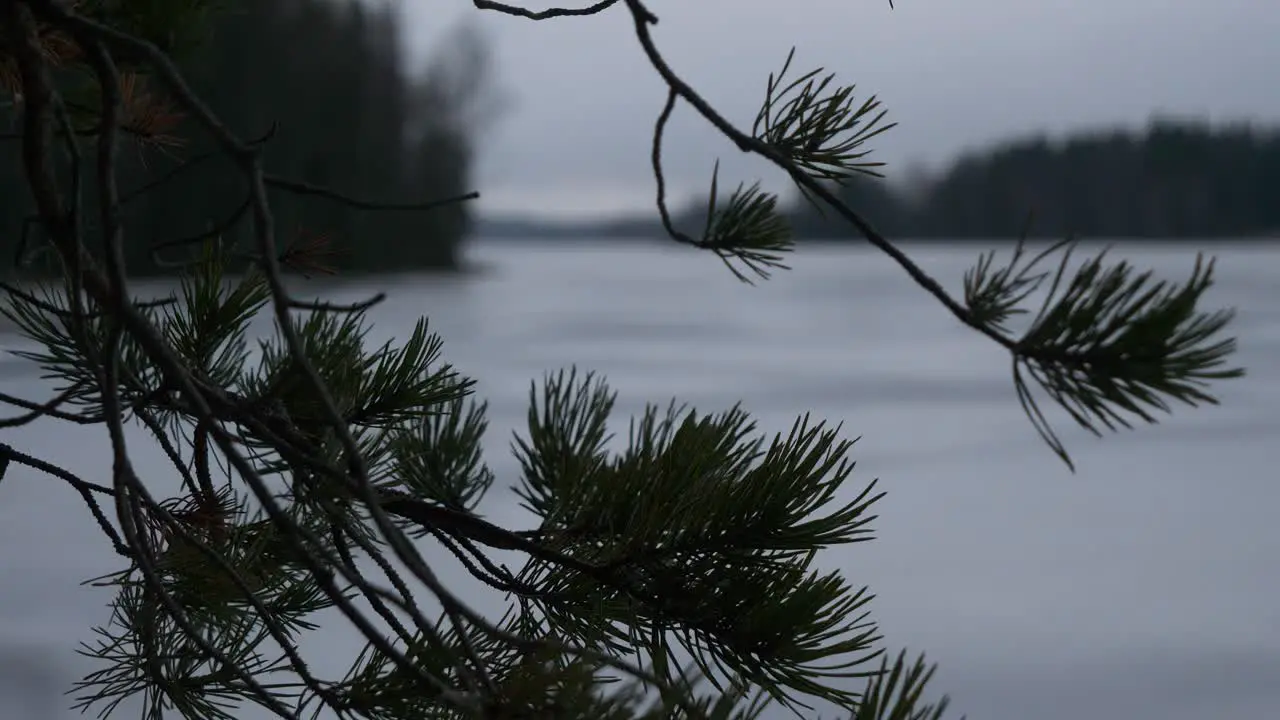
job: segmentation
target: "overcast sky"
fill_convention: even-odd
[[[792,44],[798,48],[795,69],[828,68],[863,94],[877,94],[899,126],[875,140],[875,155],[900,176],[911,166],[938,167],[963,149],[1016,135],[1102,125],[1142,126],[1156,113],[1227,120],[1280,121],[1280,94],[1274,73],[1280,64],[1280,0],[1124,0],[900,0],[892,11],[885,0],[648,0],[660,20],[654,35],[670,64],[741,128],[748,129],[762,98],[767,74],[780,66]],[[535,22],[477,10],[466,0],[401,0],[407,4],[410,42],[421,53],[458,22],[473,21],[494,48],[496,77],[508,104],[486,133],[477,182],[483,210],[589,215],[650,207],[653,190],[648,154],[652,122],[664,99],[664,87],[644,59],[624,6],[598,16]],[[734,183],[762,178],[771,190],[789,189],[759,159],[746,159],[684,106],[672,122],[667,154],[668,175],[677,194],[704,191],[715,159],[722,159],[723,178]]]

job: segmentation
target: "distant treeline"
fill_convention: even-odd
[[[1263,130],[1245,125],[1214,128],[1205,123],[1159,120],[1142,132],[1115,131],[1080,133],[1056,142],[1041,135],[964,155],[939,176],[909,190],[875,178],[857,178],[839,191],[842,198],[888,236],[923,238],[996,238],[1020,236],[1030,216],[1030,235],[1130,238],[1243,237],[1280,234],[1280,129]],[[836,222],[802,205],[792,223],[799,235],[836,236],[849,234]]]
[[[473,114],[486,86],[487,52],[473,33],[457,33],[435,54],[438,59],[416,73],[408,65],[399,29],[404,23],[395,4],[343,0],[230,0],[213,18],[200,44],[183,49],[178,59],[195,91],[241,138],[264,138],[264,166],[274,175],[329,188],[359,199],[406,203],[455,196],[470,190]],[[316,264],[356,272],[452,267],[456,264],[458,244],[468,229],[470,208],[464,203],[426,212],[358,210],[327,199],[271,189],[279,250],[293,245],[311,250]],[[171,264],[191,257],[192,245],[173,242],[212,231],[251,252],[251,218],[245,207],[247,184],[227,156],[216,156],[198,163],[125,205],[126,253],[131,275],[171,272]],[[123,195],[175,170],[180,164],[210,154],[214,141],[189,118],[183,118],[164,133],[183,142],[143,148],[127,140],[121,147],[120,187]],[[22,175],[19,140],[0,140],[0,274],[11,264],[24,219],[34,211]],[[125,78],[124,91],[162,101],[158,85]],[[18,131],[21,125],[12,108],[0,112],[5,131]],[[161,103],[153,119],[162,122],[172,106]],[[83,156],[93,158],[92,138],[85,141]],[[87,210],[85,224],[91,234],[94,211]],[[86,197],[97,193],[86,183]]]
[[[861,175],[834,189],[846,203],[892,239],[991,239],[1020,237],[1025,229],[1029,237],[1140,238],[1235,238],[1280,236],[1280,129],[1260,129],[1244,125],[1215,128],[1205,123],[1159,120],[1141,132],[1115,130],[1077,133],[1057,142],[1043,136],[1015,141],[963,155],[941,174],[908,185]],[[665,237],[655,211],[605,222],[548,224],[522,218],[481,218],[476,233],[493,237]],[[822,214],[805,202],[796,202],[789,211],[796,236],[808,239],[848,238],[854,231],[828,210]],[[706,199],[673,209],[676,226],[696,234],[705,223]]]

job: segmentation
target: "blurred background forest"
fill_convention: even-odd
[[[856,175],[837,188],[837,194],[885,235],[896,240],[988,240],[1020,237],[1114,239],[1275,239],[1280,237],[1280,129],[1241,124],[1217,126],[1198,120],[1155,119],[1143,130],[1112,129],[1076,132],[1064,138],[1031,137],[967,152],[935,176],[918,175],[905,180],[892,168],[884,169],[885,176]],[[485,237],[607,236],[630,237],[663,235],[655,217],[646,215],[592,223],[537,223],[517,217],[482,222],[477,231]],[[812,240],[847,239],[855,232],[831,213],[822,213],[806,202],[794,201],[789,209],[791,224],[798,237]],[[705,223],[707,201],[701,198],[675,213],[675,225],[695,234]]]
[[[495,117],[490,47],[467,25],[446,36],[421,68],[409,63],[399,6],[340,0],[266,0],[252,3],[232,2],[212,20],[211,31],[179,58],[193,85],[234,131],[248,138],[265,138],[265,163],[269,172],[364,199],[406,203],[454,196],[473,190],[477,131]],[[1217,126],[1194,120],[1156,119],[1145,128],[1082,131],[1063,138],[1031,137],[968,152],[940,171],[903,180],[896,168],[887,169],[888,178],[852,177],[838,193],[893,239],[994,239],[1020,236],[1114,238],[1257,238],[1280,235],[1280,129],[1244,124]],[[531,216],[474,216],[474,207],[464,202],[427,212],[359,210],[321,197],[271,190],[281,244],[324,250],[317,265],[350,273],[456,268],[464,238],[661,237],[656,211],[603,221],[553,222]],[[190,252],[181,240],[215,232],[230,242],[247,238],[246,188],[228,159],[217,155],[175,172],[210,149],[212,142],[187,119],[167,116],[161,97],[151,121],[172,126],[148,148],[125,148],[121,189],[125,195],[162,177],[163,185],[128,200],[125,217],[136,240],[128,245],[131,274],[163,274]],[[5,246],[0,271],[5,273],[15,260],[14,245],[32,211],[18,159],[17,114],[11,107],[0,112],[5,141],[0,142],[0,196],[6,198],[0,217]],[[849,230],[794,198],[789,210],[797,235],[814,239],[848,237]],[[686,204],[676,223],[697,233],[705,212],[705,200]],[[139,81],[126,83],[125,92],[141,99],[156,91]]]
[[[470,172],[474,150],[468,130],[472,111],[484,93],[488,59],[477,36],[463,28],[442,44],[426,67],[410,67],[401,34],[401,11],[393,4],[374,5],[346,0],[262,0],[258,2],[231,2],[213,15],[206,35],[181,44],[176,58],[195,91],[242,138],[264,138],[264,164],[267,172],[371,201],[408,203],[455,196],[471,190]],[[159,274],[191,253],[190,246],[175,242],[215,230],[227,241],[248,238],[250,220],[244,204],[248,189],[229,158],[210,151],[214,143],[191,119],[178,117],[150,85],[125,77],[121,91],[154,107],[148,120],[166,128],[148,147],[121,144],[121,197],[164,177],[164,182],[126,202],[125,219],[135,241],[126,244],[131,275]],[[453,267],[469,220],[464,202],[428,212],[359,210],[318,196],[304,196],[271,188],[279,242],[314,249],[322,242],[330,253],[318,263],[354,273]],[[0,143],[0,196],[6,199],[0,214],[0,231],[6,239],[2,270],[15,260],[11,244],[34,209],[21,175],[18,113],[7,107],[0,118],[6,141]],[[210,156],[176,174],[189,160]]]
[[[852,179],[841,194],[852,207],[861,209],[878,228],[892,237],[999,238],[1019,236],[1031,214],[1030,235],[1057,237],[1075,235],[1096,238],[1242,238],[1280,234],[1280,132],[1244,124],[1215,128],[1204,122],[1164,119],[1154,121],[1142,132],[1115,130],[1077,133],[1056,142],[1042,136],[965,154],[938,178],[900,184],[865,178]],[[815,213],[802,213],[796,221],[797,230],[806,235],[838,235],[842,230]]]

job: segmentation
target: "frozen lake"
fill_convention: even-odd
[[[384,288],[390,300],[375,311],[377,339],[405,335],[423,313],[445,340],[445,359],[478,381],[478,393],[490,401],[489,461],[500,479],[483,510],[496,521],[525,524],[506,488],[518,469],[508,450],[510,432],[522,425],[530,381],[573,363],[605,374],[627,413],[674,396],[704,411],[725,409],[738,400],[772,433],[808,410],[859,437],[852,495],[874,477],[889,494],[879,506],[877,541],[825,556],[878,595],[871,608],[891,647],[925,651],[941,665],[934,687],[952,695],[954,712],[978,720],[1250,720],[1273,715],[1280,700],[1280,471],[1280,246],[1222,246],[1213,303],[1240,307],[1235,329],[1249,376],[1221,387],[1223,407],[1180,411],[1160,425],[1097,441],[1054,415],[1080,470],[1073,476],[1041,443],[1017,405],[1004,352],[957,322],[885,258],[861,247],[802,247],[792,270],[754,288],[739,284],[715,258],[674,247],[619,243],[598,246],[527,243],[476,243],[470,253],[490,271],[460,278],[404,277],[366,288],[344,286],[341,297]],[[51,718],[70,701],[54,696],[85,668],[73,647],[107,616],[105,594],[77,584],[115,567],[109,549],[75,494],[55,480],[15,467],[0,487],[0,696],[0,717]],[[104,482],[109,463],[105,430],[45,425],[4,432],[4,441]],[[980,247],[910,246],[907,251],[953,290]],[[1119,252],[1178,281],[1190,272],[1192,246],[1121,246]],[[49,396],[35,373],[7,359],[0,364],[0,390],[39,399]],[[348,662],[357,647],[344,627],[323,633],[328,657]],[[138,444],[138,458],[160,486],[171,481],[154,451]]]

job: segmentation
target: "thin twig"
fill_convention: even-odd
[[[412,211],[424,211],[477,199],[481,196],[475,191],[441,199],[408,203],[392,203],[371,201],[355,198],[328,188],[264,173],[263,181],[266,186],[286,190],[297,194],[319,196],[357,209],[387,211],[403,210]]]
[[[533,11],[520,7],[490,0],[473,0],[475,7],[482,10],[492,10],[504,14],[536,21],[562,17],[578,17],[598,14],[617,4],[620,0],[601,0],[589,6],[581,8],[567,8],[555,7],[539,11]]]

